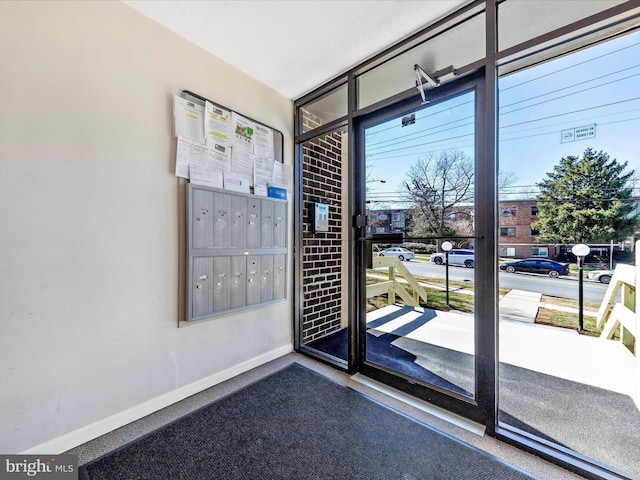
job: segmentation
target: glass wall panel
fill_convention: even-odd
[[[301,132],[305,133],[316,128],[346,115],[348,106],[347,95],[347,85],[344,84],[315,100],[306,104],[300,108]]]
[[[444,69],[450,66],[460,68],[483,58],[485,54],[484,14],[479,14],[453,29],[445,32],[417,46],[362,75],[358,79],[358,98],[359,108],[363,108],[372,104],[390,97],[415,86],[416,80],[414,65],[418,64],[429,73]]]
[[[559,448],[586,456],[634,478],[640,478],[640,399],[636,390],[637,361],[632,352],[637,342],[628,330],[615,325],[615,318],[597,313],[625,307],[635,310],[635,287],[624,282],[616,284],[619,290],[607,290],[617,273],[629,268],[635,278],[634,232],[638,232],[640,154],[636,137],[640,124],[640,32],[629,34],[501,78],[499,82],[499,247],[500,257],[499,422]],[[574,245],[587,244],[590,253],[582,260],[573,253]]]
[[[350,225],[346,203],[348,196],[346,179],[348,166],[347,129],[339,129],[305,142],[302,146],[302,203],[303,207],[302,258],[302,314],[299,320],[300,344],[318,354],[346,364],[348,349],[348,324],[349,288],[348,267],[349,263],[348,232]],[[313,219],[322,212],[315,204],[326,206],[324,221],[318,223]]]
[[[508,0],[499,4],[498,13],[499,52],[531,39],[592,15],[613,7],[618,4],[624,3],[624,0],[579,0],[547,2],[543,1],[517,0]]]

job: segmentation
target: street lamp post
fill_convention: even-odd
[[[578,300],[579,304],[578,327],[579,332],[582,332],[584,328],[584,318],[583,295],[583,272],[584,258],[588,255],[590,251],[590,247],[585,244],[577,244],[572,247],[572,253],[576,256],[578,261],[579,279],[579,296]]]
[[[449,266],[448,262],[449,252],[453,247],[452,242],[446,241],[441,244],[441,248],[445,253],[445,272],[446,294],[446,303],[449,307]]]

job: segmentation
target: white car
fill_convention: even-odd
[[[473,268],[475,263],[474,251],[465,249],[452,249],[449,253],[448,259],[450,265],[463,265],[468,268]],[[439,265],[443,265],[446,260],[446,254],[443,252],[439,253],[431,255],[431,261]]]
[[[401,261],[408,261],[414,258],[415,254],[411,251],[407,249],[399,247],[394,247],[382,251],[378,253],[378,256],[393,256],[397,257]]]
[[[613,275],[613,270],[595,270],[587,273],[587,277],[592,280],[602,282],[600,283],[609,284],[611,279]]]

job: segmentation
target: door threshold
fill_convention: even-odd
[[[351,376],[351,379],[360,384],[366,386],[375,390],[394,399],[402,402],[423,412],[431,415],[479,436],[483,437],[485,435],[486,427],[469,419],[453,413],[410,395],[358,373]]]

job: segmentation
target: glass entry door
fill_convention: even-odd
[[[429,92],[429,103],[405,102],[368,116],[360,122],[358,130],[358,152],[361,159],[360,183],[362,206],[366,222],[360,240],[362,248],[360,275],[361,313],[359,328],[360,372],[485,424],[489,404],[493,403],[492,388],[479,388],[480,371],[491,366],[491,352],[481,352],[486,342],[478,341],[478,333],[493,335],[493,318],[485,318],[486,328],[482,326],[476,311],[479,284],[482,293],[492,281],[479,275],[482,270],[487,274],[487,259],[477,257],[476,252],[486,240],[478,234],[476,218],[476,198],[478,171],[483,166],[478,158],[477,138],[481,138],[478,120],[480,81],[476,78],[445,85]],[[477,361],[480,354],[488,366]]]

